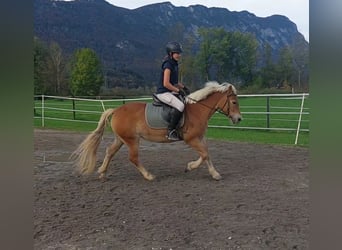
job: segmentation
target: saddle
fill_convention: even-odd
[[[152,103],[148,103],[146,104],[145,113],[145,119],[148,126],[154,129],[166,129],[168,126],[170,122],[171,117],[171,113],[170,113],[173,108],[173,107],[164,103],[159,100],[155,94],[152,95],[153,98],[153,102]],[[182,127],[184,123],[184,112],[180,121],[178,127]]]

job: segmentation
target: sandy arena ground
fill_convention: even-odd
[[[223,178],[220,182],[213,180],[209,174],[205,164],[196,170],[184,174],[186,163],[198,158],[198,154],[182,142],[167,144],[161,144],[142,142],[140,149],[140,157],[142,162],[149,171],[157,177],[153,182],[146,181],[128,160],[127,150],[125,146],[116,154],[109,167],[106,182],[99,181],[96,174],[88,176],[79,176],[74,170],[68,157],[88,134],[36,129],[34,135],[34,249],[85,249],[89,250],[116,249],[152,250],[215,249],[248,249],[252,250],[279,249],[308,249],[309,221],[309,150],[305,148],[241,143],[212,140],[208,140],[209,150],[213,163]],[[97,166],[101,165],[106,146],[112,142],[113,135],[106,131],[98,153]]]

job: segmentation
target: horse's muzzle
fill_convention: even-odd
[[[241,120],[242,122],[242,116],[240,114],[236,114],[236,115],[229,116],[229,117],[234,125],[235,124],[236,124],[240,122]]]

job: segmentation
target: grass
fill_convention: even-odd
[[[276,97],[269,98],[269,112],[279,112],[276,114],[256,114],[255,112],[267,112],[267,101],[266,97],[244,97],[239,98],[240,104],[240,109],[243,115],[243,121],[237,126],[263,128],[266,130],[237,129],[232,126],[228,128],[208,128],[206,136],[210,138],[233,141],[274,144],[290,145],[294,145],[299,114],[284,114],[284,112],[299,112],[302,100]],[[104,108],[111,108],[123,105],[122,101],[119,102],[114,100],[103,102],[104,107],[100,102],[88,101],[75,101],[74,106],[72,100],[46,99],[44,103],[44,127],[52,129],[89,132],[96,128],[97,123]],[[42,104],[41,100],[35,100],[34,127],[42,127]],[[220,114],[214,114],[209,122],[209,126],[229,126],[228,118]],[[309,143],[309,132],[302,131],[299,134],[298,145],[308,147]],[[309,129],[309,114],[303,114],[302,117],[301,129]],[[309,112],[309,99],[305,99],[304,112]],[[292,131],[267,130],[267,128],[272,128],[295,129]],[[71,110],[76,109],[75,113]],[[124,102],[129,102],[129,99]]]
[[[294,145],[296,136],[296,132],[278,131],[259,131],[243,129],[223,129],[209,128],[207,132],[207,137],[210,138],[224,140],[235,141],[256,143],[267,144]],[[309,143],[309,132],[300,132],[297,144],[299,146],[308,147]]]

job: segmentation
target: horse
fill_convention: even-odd
[[[147,123],[145,117],[145,108],[148,103],[140,102],[131,102],[118,107],[105,110],[100,117],[97,128],[91,132],[71,155],[74,160],[74,164],[77,170],[82,174],[89,174],[94,172],[96,163],[96,153],[102,139],[105,128],[109,122],[115,138],[113,143],[106,148],[106,153],[102,164],[98,169],[99,179],[105,179],[108,166],[112,158],[124,144],[128,147],[129,155],[129,159],[139,171],[145,179],[151,181],[156,177],[148,171],[139,160],[138,152],[140,139],[161,143],[167,143],[176,142],[166,139],[167,129],[159,129],[151,128]],[[216,111],[221,113],[228,117],[234,125],[242,121],[242,116],[240,112],[236,88],[231,84],[226,82],[221,84],[214,82],[207,82],[203,88],[196,91],[187,96],[185,102],[184,121],[180,131],[183,136],[183,141],[199,153],[199,158],[188,163],[184,171],[187,172],[197,168],[205,161],[209,172],[214,180],[220,180],[222,177],[215,168],[209,156],[205,135],[209,120]]]

